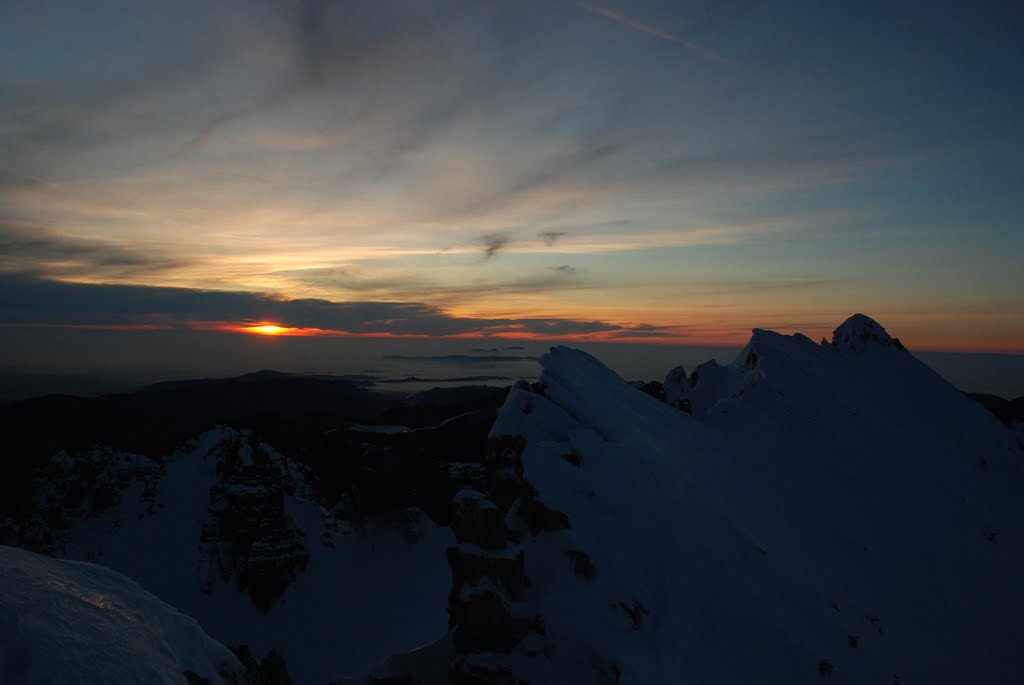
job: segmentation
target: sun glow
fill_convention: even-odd
[[[275,324],[259,324],[257,325],[250,326],[243,328],[244,332],[263,335],[270,335],[270,336],[287,334],[295,332],[297,329],[287,327],[283,327]]]
[[[210,330],[220,330],[267,337],[305,337],[337,335],[342,332],[328,330],[312,327],[293,327],[264,322],[237,324],[219,324],[205,327]]]

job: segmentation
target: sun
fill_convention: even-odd
[[[244,329],[246,332],[263,335],[267,335],[271,336],[284,334],[292,331],[295,329],[279,326],[275,324],[258,324],[260,325],[249,326]]]
[[[306,337],[337,334],[340,332],[310,327],[297,327],[285,326],[274,323],[264,322],[256,322],[254,323],[228,324],[220,329],[250,335],[273,337]]]

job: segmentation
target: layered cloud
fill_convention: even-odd
[[[1003,327],[1006,341],[1024,334],[1018,272],[1020,199],[1015,183],[1024,115],[1016,41],[1003,14],[936,8],[924,26],[912,8],[878,13],[828,4],[798,10],[755,3],[547,2],[232,0],[220,2],[63,4],[44,0],[11,0],[0,7],[0,272],[62,282],[100,316],[121,301],[127,320],[161,313],[128,308],[129,294],[149,292],[170,322],[185,322],[184,301],[197,309],[196,321],[274,320],[353,333],[456,335],[487,331],[661,338],[688,322],[742,340],[756,307],[781,307],[786,321],[828,324],[851,309],[891,310],[907,321],[946,302],[989,313],[986,335]],[[711,309],[735,314],[699,318]]]
[[[262,293],[233,291],[208,291],[180,288],[66,283],[8,274],[0,277],[0,326],[115,329],[150,328],[217,330],[244,332],[262,324],[321,335],[460,337],[484,336],[555,339],[571,337],[648,337],[660,334],[664,339],[678,336],[683,329],[648,325],[623,325],[597,320],[579,320],[564,318],[481,318],[454,316],[433,305],[415,302],[363,301],[338,302],[313,298],[287,299]]]
[[[0,218],[0,273],[9,272],[34,273],[51,277],[78,278],[82,277],[116,279],[137,277],[150,278],[156,273],[176,270],[186,265],[183,260],[156,252],[96,239],[88,239],[56,232],[42,225],[28,221],[4,221]]]

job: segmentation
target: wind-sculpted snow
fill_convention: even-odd
[[[241,683],[242,666],[228,649],[206,635],[196,622],[142,589],[133,581],[109,569],[90,563],[56,560],[16,548],[0,547],[0,682],[12,685],[43,685],[71,683],[103,685],[125,683],[180,685],[186,682],[186,671],[200,682]]]
[[[540,384],[514,386],[491,434],[495,438],[522,438],[522,473],[548,508],[568,515],[569,527],[526,538],[522,544],[530,586],[525,598],[542,617],[553,654],[547,662],[524,660],[512,670],[535,681],[651,683],[704,682],[811,683],[822,681],[858,683],[1019,682],[1024,664],[1020,571],[1024,559],[1023,456],[1014,434],[903,349],[878,324],[859,314],[838,329],[835,344],[758,330],[734,363],[699,367],[690,393],[692,416],[634,389],[588,354],[559,346],[543,357]],[[580,571],[581,553],[590,564]]]

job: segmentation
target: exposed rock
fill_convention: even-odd
[[[692,413],[692,386],[682,366],[677,366],[668,372],[663,385],[665,402],[688,413]],[[693,380],[695,386],[697,377],[695,373]]]
[[[642,381],[638,381],[632,385],[642,392],[662,401],[666,400],[665,390],[663,384],[657,381],[650,381],[646,382]]]
[[[493,438],[489,440],[485,464],[487,471],[487,478],[484,487],[488,496],[499,508],[507,510],[518,497],[523,484],[520,456],[526,442],[519,436],[511,438]]]
[[[517,503],[517,511],[520,517],[527,527],[531,535],[535,536],[543,532],[549,532],[570,528],[570,520],[566,514],[552,509],[543,503],[538,497],[535,489],[527,483],[524,486],[524,491]]]
[[[645,618],[650,615],[650,610],[641,602],[634,599],[628,605],[624,602],[617,602],[614,606],[619,609],[629,617],[633,630],[639,630],[643,624]]]
[[[894,348],[905,352],[905,348],[898,339],[891,337],[881,325],[866,315],[860,314],[854,314],[839,326],[833,333],[832,346],[838,349],[859,352],[872,346],[883,348]]]
[[[287,666],[284,659],[275,649],[271,649],[260,662],[261,676],[262,680],[258,681],[257,685],[292,685],[292,681],[288,673]]]
[[[574,574],[588,580],[593,580],[597,575],[597,567],[587,553],[581,550],[571,549],[566,553],[573,560],[573,570]]]
[[[583,467],[583,461],[582,457],[578,451],[574,449],[570,449],[562,454],[562,458],[569,463],[578,467]]]
[[[209,591],[215,581],[215,570],[225,582],[234,577],[239,588],[247,590],[256,606],[263,611],[268,611],[300,571],[305,570],[310,557],[302,542],[303,533],[295,525],[283,506],[286,489],[295,492],[295,478],[283,469],[279,459],[243,434],[236,440],[227,441],[220,446],[221,461],[218,465],[219,482],[211,488],[208,515],[201,528],[200,580],[204,590]]]
[[[423,521],[424,515],[422,511],[413,507],[407,507],[398,512],[395,525],[407,543],[414,544],[422,538],[424,534],[423,529]]]
[[[526,575],[525,554],[516,543],[528,528],[534,535],[544,530],[559,530],[568,526],[568,518],[543,506],[533,487],[523,478],[521,458],[524,440],[491,439],[486,462],[488,477],[479,490],[465,488],[454,496],[455,513],[452,527],[460,544],[448,550],[449,563],[452,570],[452,589],[449,596],[449,622],[454,653],[450,662],[449,679],[451,683],[521,683],[511,665],[510,654],[537,658],[540,649],[527,646],[527,635],[536,637],[530,643],[543,644],[544,621],[523,599],[529,580]],[[508,529],[514,519],[514,529]]]
[[[476,661],[470,658],[460,657],[453,662],[449,672],[449,679],[452,685],[519,685],[524,682],[519,680],[511,669],[504,666]]]
[[[368,685],[415,685],[415,679],[412,673],[408,673],[400,675],[379,677],[369,676],[367,680]]]
[[[450,604],[450,617],[455,626],[453,637],[458,652],[510,652],[531,629],[543,628],[537,619],[516,615],[506,598],[500,590],[487,584],[474,587],[466,586]]]
[[[528,584],[525,568],[524,555],[521,550],[514,553],[495,554],[472,546],[460,545],[449,549],[447,553],[453,576],[453,593],[459,593],[465,585],[476,585],[487,579],[497,586],[503,588],[511,600],[518,600]]]
[[[145,456],[108,449],[92,449],[73,455],[63,450],[55,452],[41,468],[33,482],[32,491],[35,513],[18,521],[9,518],[0,528],[0,539],[23,548],[50,555],[56,554],[63,543],[67,528],[74,519],[96,516],[120,502],[123,489],[131,483],[141,481],[144,485],[140,503],[143,512],[152,512],[155,507],[155,485],[162,473],[162,464]]]
[[[508,539],[508,531],[505,521],[505,514],[483,494],[469,488],[465,488],[457,493],[453,501],[455,508],[452,528],[458,540],[470,543],[489,550],[495,550],[504,547]]]
[[[293,685],[284,659],[276,649],[272,649],[265,655],[261,661],[257,662],[248,645],[242,645],[231,648],[245,669],[244,675],[247,682],[253,685]]]

